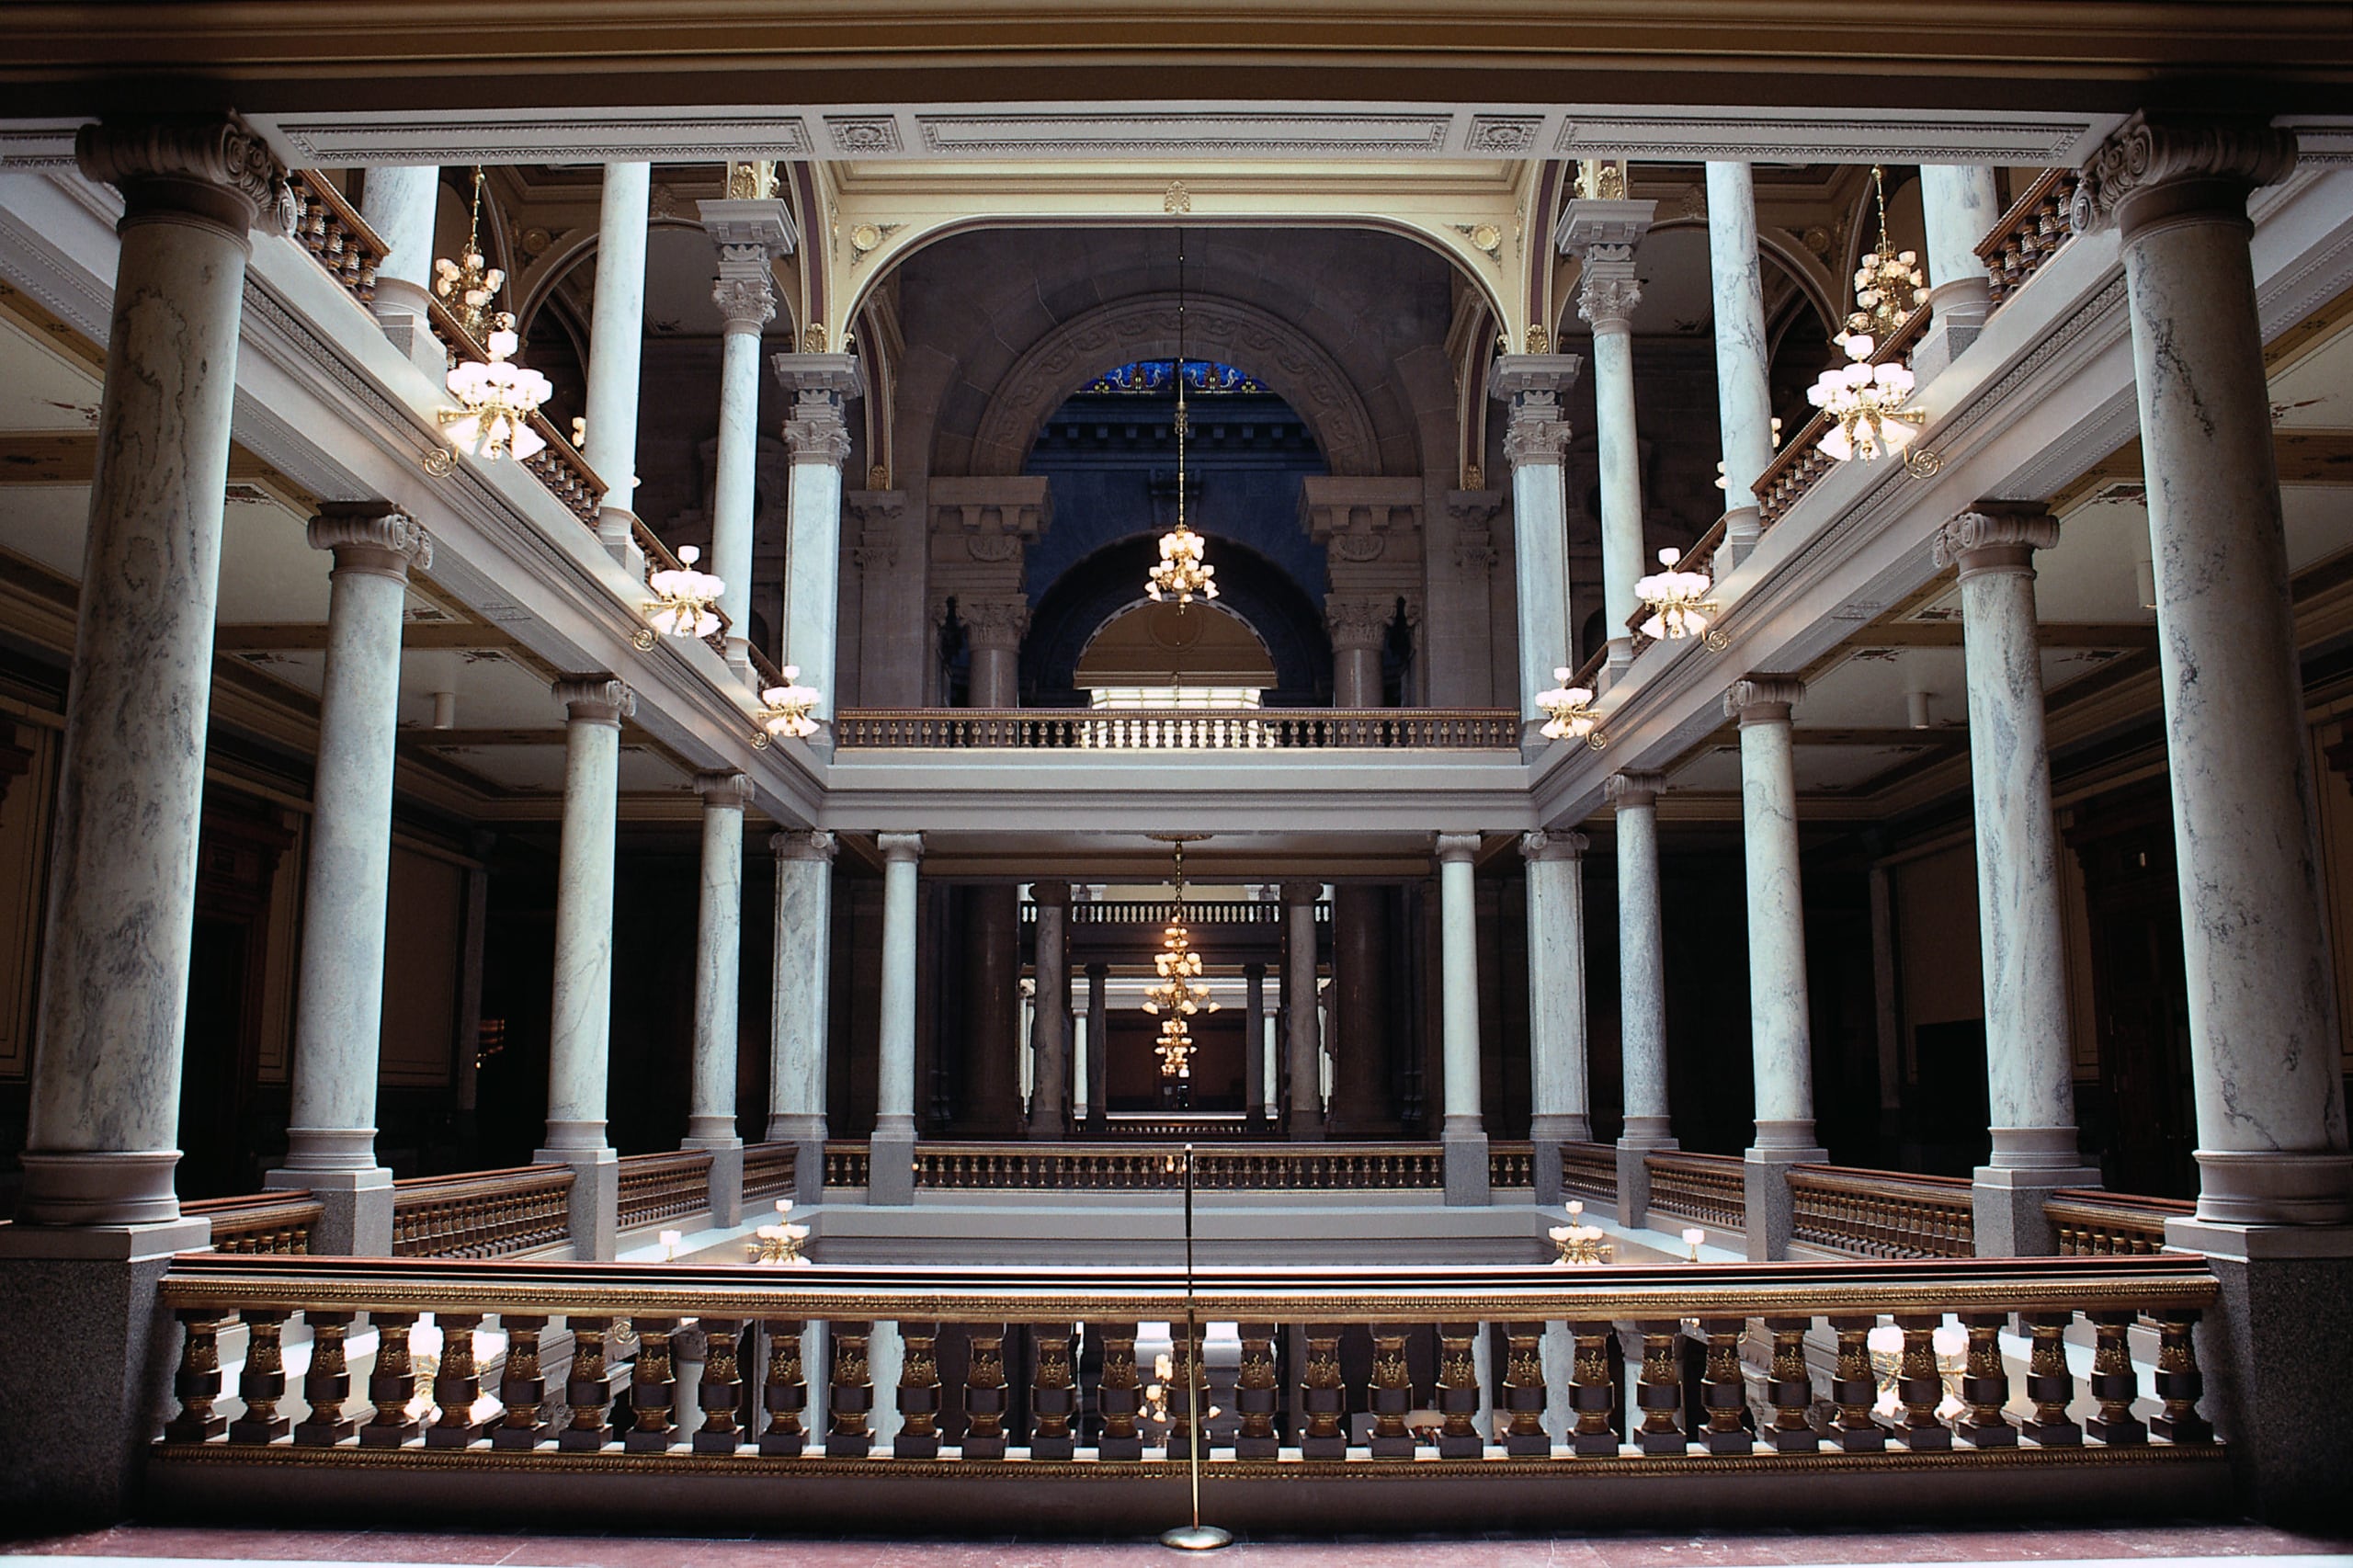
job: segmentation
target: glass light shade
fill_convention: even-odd
[[[781,738],[804,738],[815,733],[818,727],[812,714],[820,696],[814,688],[799,684],[799,667],[787,665],[780,671],[786,684],[763,689],[761,699],[768,710],[762,718],[762,726],[769,734]]]
[[[511,363],[508,358],[519,348],[519,340],[511,328],[502,327],[488,334],[489,362],[462,361],[447,372],[446,386],[460,406],[442,410],[440,419],[454,448],[486,461],[510,456],[523,461],[543,450],[547,443],[530,427],[529,419],[551,393],[552,387],[541,372]]]

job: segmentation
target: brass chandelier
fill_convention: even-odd
[[[1213,567],[1204,562],[1205,540],[1189,528],[1186,520],[1188,415],[1186,403],[1185,260],[1180,239],[1178,260],[1177,347],[1175,366],[1176,401],[1174,432],[1176,449],[1176,516],[1174,528],[1158,540],[1159,561],[1148,572],[1146,592],[1154,602],[1173,599],[1181,609],[1195,599],[1212,600],[1218,597]]]
[[[474,170],[469,236],[459,260],[437,259],[434,291],[467,334],[480,342],[496,316],[493,302],[506,280],[503,270],[487,267],[480,238],[480,219],[485,176],[479,165]]]
[[[1190,1017],[1220,1010],[1202,978],[1203,965],[1200,954],[1192,949],[1185,917],[1184,845],[1192,835],[1154,835],[1172,844],[1176,910],[1165,932],[1162,950],[1154,956],[1157,983],[1146,991],[1142,1010],[1161,1019],[1161,1034],[1155,1044],[1163,1077],[1189,1079]]]
[[[1879,226],[1879,242],[1876,251],[1864,255],[1853,279],[1858,309],[1847,318],[1847,333],[1866,335],[1878,343],[1885,343],[1911,312],[1927,299],[1926,280],[1915,252],[1893,250],[1885,207],[1883,168],[1875,165],[1871,170]]]

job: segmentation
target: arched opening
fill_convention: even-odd
[[[1256,707],[1264,690],[1277,684],[1272,656],[1247,621],[1217,604],[1180,605],[1146,600],[1118,612],[1096,632],[1080,654],[1074,679],[1094,708]]]

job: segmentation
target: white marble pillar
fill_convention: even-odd
[[[1647,570],[1630,320],[1642,297],[1633,253],[1654,216],[1655,202],[1579,198],[1567,205],[1558,234],[1558,249],[1582,258],[1578,313],[1592,326],[1600,497],[1604,624],[1608,648],[1607,669],[1613,679],[1632,662],[1632,642],[1629,623],[1639,606],[1633,585]]]
[[[277,207],[284,173],[242,121],[84,126],[75,147],[83,174],[120,187],[125,201],[56,803],[24,1175],[17,1219],[36,1225],[129,1225],[177,1219],[174,1173],[223,506],[248,230]]]
[[[2294,161],[2293,136],[2256,125],[2136,115],[2086,165],[2074,215],[2078,232],[2114,222],[2122,238],[2149,510],[2181,898],[2201,1185],[2197,1218],[2222,1225],[2343,1224],[2353,1221],[2353,1175],[2340,1074],[2341,1046],[2324,910],[2316,812],[2245,206],[2252,188],[2287,177]]]
[[[359,211],[362,219],[388,246],[378,266],[370,309],[388,336],[439,387],[447,369],[447,351],[430,329],[428,315],[441,173],[435,165],[373,165],[365,172]]]
[[[614,934],[614,881],[620,723],[634,713],[635,695],[626,683],[602,676],[561,678],[552,689],[568,712],[565,776],[559,853],[546,1142],[534,1162],[570,1164],[576,1174],[571,1199],[573,1246],[578,1259],[610,1259],[617,1239],[618,1156],[607,1142],[607,1122]]]
[[[326,504],[307,528],[312,547],[333,551],[328,631],[300,956],[287,1158],[265,1178],[269,1188],[310,1188],[324,1210],[313,1235],[313,1252],[388,1257],[392,1242],[392,1173],[376,1160],[375,1119],[384,989],[384,956],[403,621],[410,570],[431,565],[431,545],[421,527],[387,503]]]
[[[1373,709],[1383,705],[1382,659],[1388,631],[1394,615],[1393,606],[1362,598],[1326,596],[1325,617],[1333,652],[1334,707],[1344,710]]]
[[[795,400],[782,434],[791,458],[783,662],[799,666],[802,683],[819,692],[816,713],[829,734],[839,661],[836,642],[839,605],[839,543],[843,492],[842,468],[852,448],[845,414],[847,403],[864,395],[860,361],[847,354],[780,353],[770,358],[780,384]]]
[[[1724,713],[1738,722],[1741,744],[1756,1142],[1745,1153],[1747,1256],[1756,1261],[1786,1257],[1792,1213],[1785,1167],[1827,1158],[1814,1138],[1809,1012],[1790,710],[1805,690],[1801,680],[1781,676],[1755,676],[1734,683],[1724,698]]]
[[[2058,835],[2052,805],[2032,554],[2058,542],[2058,525],[2039,503],[1982,502],[1940,529],[1933,550],[1938,566],[1958,565],[1962,603],[1976,847],[1980,945],[1986,1012],[1991,1153],[1974,1176],[1975,1240],[1980,1256],[2029,1256],[2056,1252],[2056,1233],[2042,1213],[2043,1200],[2058,1187],[2098,1186],[2099,1175],[2080,1158],[2075,1128]]]
[[[1322,1060],[1315,910],[1322,894],[1322,884],[1309,880],[1283,881],[1279,890],[1285,906],[1286,941],[1281,983],[1287,1020],[1286,1065],[1288,1079],[1289,1137],[1292,1142],[1321,1141],[1324,1134],[1321,1089]]]
[[[1644,1154],[1677,1147],[1669,1114],[1662,891],[1656,804],[1665,778],[1657,772],[1628,771],[1607,778],[1604,791],[1614,809],[1618,878],[1620,1003],[1620,1051],[1624,1118],[1617,1150],[1620,1222],[1637,1229],[1647,1224],[1650,1183]]]
[[[1534,1145],[1536,1198],[1542,1204],[1560,1199],[1562,1142],[1591,1141],[1582,856],[1588,841],[1583,833],[1540,830],[1523,835],[1520,847],[1527,863],[1528,935],[1531,1087],[1530,1136]]]
[[[1735,567],[1754,546],[1762,524],[1754,485],[1774,458],[1768,380],[1769,347],[1766,335],[1752,171],[1746,163],[1711,162],[1705,166],[1721,436],[1725,467],[1726,529],[1723,547],[1728,565]]]
[[[798,235],[787,205],[779,199],[730,199],[698,202],[699,214],[718,252],[718,272],[712,296],[723,322],[718,449],[712,503],[712,545],[709,569],[726,585],[718,606],[728,619],[728,660],[742,674],[748,675],[756,451],[763,330],[776,314],[773,263],[793,251]]]
[[[869,1203],[904,1205],[914,1201],[912,1162],[915,1141],[915,1071],[918,866],[924,845],[921,833],[879,834],[877,843],[885,861],[883,926],[881,946],[877,1123],[870,1142]]]
[[[831,959],[832,864],[837,846],[834,834],[795,828],[770,836],[776,877],[771,984],[769,1114],[764,1136],[771,1142],[791,1141],[796,1144],[796,1189],[801,1203],[822,1202],[824,1146],[826,1135],[827,1051]]]
[[[1441,1133],[1448,1205],[1483,1205],[1491,1199],[1487,1142],[1483,1121],[1474,866],[1480,834],[1437,834],[1434,849],[1439,866],[1442,1094],[1443,1118]]]
[[[740,1019],[744,817],[752,794],[749,778],[730,771],[699,774],[695,781],[703,806],[688,1127],[681,1148],[710,1152],[710,1186],[712,1222],[722,1226],[739,1223],[742,1216],[743,1142],[737,1130],[737,1078]]]
[[[1035,1071],[1026,1132],[1031,1140],[1057,1140],[1068,1136],[1071,1069],[1070,1011],[1067,930],[1071,889],[1067,882],[1033,883],[1032,897],[1036,907],[1034,1022],[1029,1035]]]
[[[1582,364],[1574,355],[1500,356],[1493,364],[1488,381],[1489,395],[1505,401],[1509,411],[1504,447],[1512,472],[1512,525],[1518,595],[1518,689],[1511,703],[1523,712],[1523,731],[1531,739],[1544,719],[1535,696],[1555,685],[1552,671],[1564,664],[1574,665],[1573,608],[1567,585],[1563,456],[1571,433],[1561,401]]]
[[[651,191],[650,163],[609,163],[604,168],[585,396],[585,445],[582,455],[606,486],[597,524],[599,537],[617,559],[625,559],[632,542],[635,471],[644,318],[644,273]]]
[[[2001,215],[1994,168],[1986,165],[1925,165],[1920,170],[1930,324],[1927,334],[1914,350],[1912,361],[1916,379],[1924,385],[1976,339],[1990,312],[1991,284],[1989,270],[1974,250]]]

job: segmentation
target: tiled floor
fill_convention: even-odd
[[[2168,1562],[2176,1568],[2254,1568],[2263,1559],[2295,1558],[2293,1568],[2353,1568],[2353,1535],[2327,1539],[2251,1525],[2141,1523],[2124,1526],[2022,1530],[1819,1533],[1772,1532],[1381,1540],[1245,1540],[1208,1560],[1231,1568],[1790,1568],[1793,1565],[2064,1562],[2082,1568],[2119,1568]],[[505,1568],[1132,1568],[1180,1560],[1154,1542],[810,1540],[780,1537],[716,1539],[214,1528],[127,1525],[85,1534],[0,1546],[0,1554],[67,1557],[79,1568],[141,1568],[189,1562],[262,1562],[282,1564],[449,1564]]]

